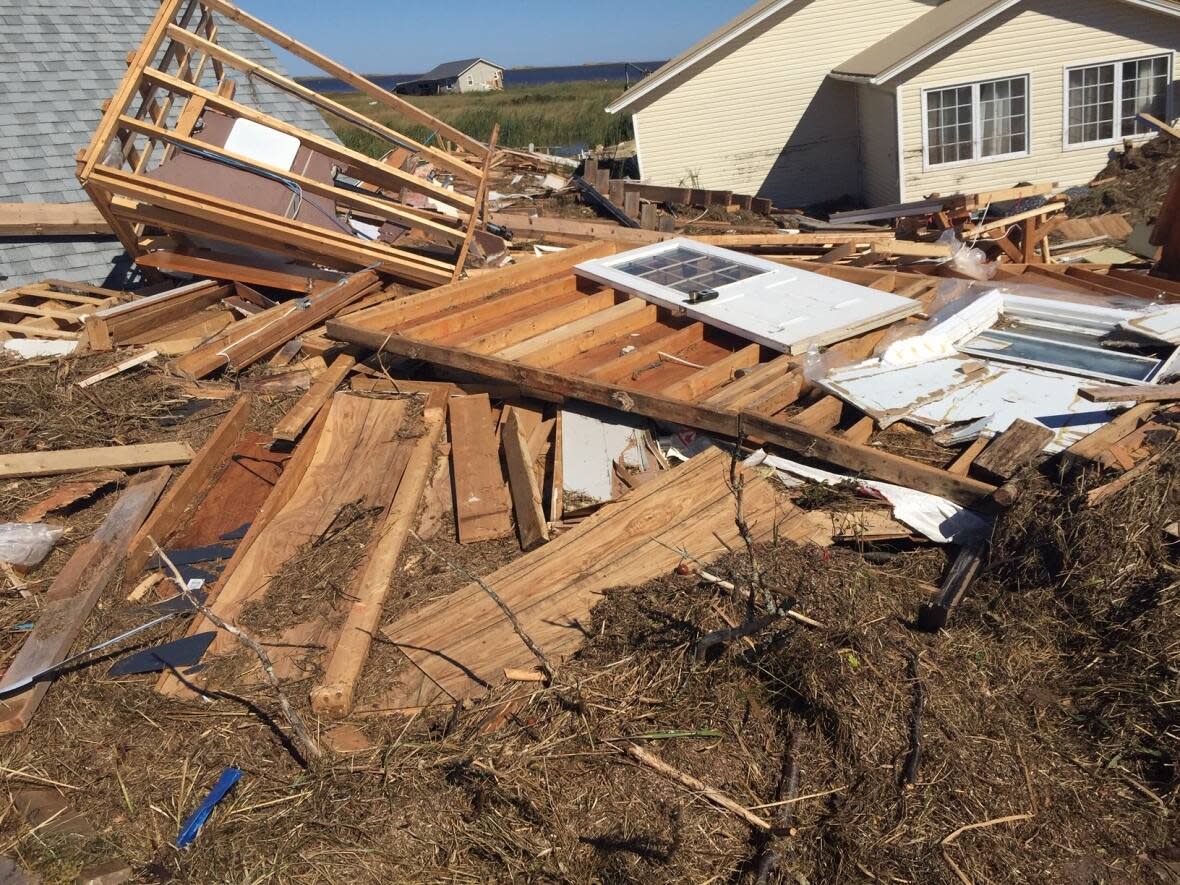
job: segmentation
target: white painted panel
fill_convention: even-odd
[[[1122,323],[1123,328],[1163,342],[1180,345],[1180,306],[1170,306],[1127,320]]]
[[[647,466],[643,437],[646,432],[646,421],[608,409],[580,405],[576,410],[563,410],[562,415],[562,483],[565,491],[576,493],[597,501],[608,501],[614,497],[613,468],[614,462],[621,460],[624,465],[643,472]]]
[[[1094,404],[1080,397],[1078,390],[1093,383],[1081,378],[1035,369],[986,363],[980,371],[979,361],[964,357],[953,357],[923,364],[897,368],[883,367],[876,359],[832,374],[816,383],[887,425],[901,420],[938,431],[963,425],[978,424],[973,430],[989,437],[1003,432],[1018,418],[1042,424],[1056,433],[1045,451],[1060,452],[1105,424],[1133,403]]]
[[[268,166],[290,171],[293,165],[301,145],[300,141],[295,137],[249,120],[236,120],[226,141],[225,150]]]
[[[811,347],[838,342],[921,311],[919,302],[892,294],[689,240],[678,239],[578,265],[576,274],[637,296],[645,300],[782,352],[799,354]],[[690,294],[619,270],[620,266],[678,250],[698,253],[756,271],[758,275],[722,286],[711,285],[719,295],[715,300],[690,305]]]

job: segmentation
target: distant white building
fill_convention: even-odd
[[[504,89],[504,69],[482,58],[475,58],[441,64],[431,71],[417,79],[398,84],[396,91],[401,94],[420,95],[432,95],[450,93],[463,93],[495,91]]]

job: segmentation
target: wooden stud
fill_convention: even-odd
[[[502,440],[505,459],[508,469],[510,488],[522,549],[528,552],[549,539],[549,531],[544,517],[541,494],[533,467],[533,463],[519,420],[518,411],[514,409],[510,413],[503,429]]]

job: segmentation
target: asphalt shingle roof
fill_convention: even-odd
[[[84,202],[86,198],[75,177],[75,154],[88,143],[100,119],[102,102],[112,96],[126,70],[125,55],[135,49],[158,7],[156,0],[0,0],[0,202]],[[53,240],[0,239],[0,277],[0,289],[53,277],[97,284],[120,285],[128,262],[117,242],[100,238],[57,238]],[[312,107],[267,84],[238,75],[237,100],[284,121],[325,137],[335,138],[320,114]],[[219,44],[279,73],[283,70],[267,43],[231,20],[217,17]],[[211,65],[202,86],[214,87]]]

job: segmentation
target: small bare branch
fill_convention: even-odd
[[[234,636],[257,656],[269,681],[277,696],[279,704],[285,718],[309,757],[317,758],[322,756],[322,750],[307,728],[300,715],[291,704],[282,688],[271,661],[264,647],[255,639],[217,615],[190,591],[177,567],[153,539],[149,538],[160,561],[166,565],[179,591],[203,616],[220,629]]]

